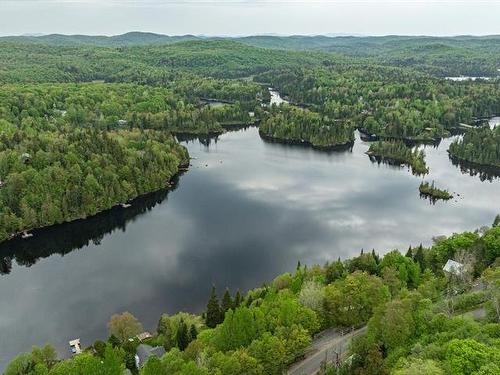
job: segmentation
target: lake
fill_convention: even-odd
[[[365,153],[370,145],[357,137],[352,151],[327,153],[304,147],[266,143],[260,139],[257,127],[224,134],[216,139],[184,142],[193,158],[191,169],[182,175],[175,190],[159,192],[135,201],[130,209],[118,208],[89,219],[36,232],[33,238],[0,245],[0,369],[17,353],[48,342],[52,342],[63,356],[68,355],[68,340],[81,337],[84,347],[107,336],[106,324],[113,313],[129,311],[139,318],[147,330],[154,330],[160,314],[180,311],[201,312],[205,306],[212,284],[217,285],[220,294],[226,286],[244,291],[273,279],[277,274],[295,269],[297,261],[310,264],[345,258],[373,248],[382,253],[398,247],[405,253],[409,245],[430,244],[433,236],[446,235],[491,224],[500,207],[498,199],[500,178],[484,179],[484,175],[471,175],[451,163],[446,152],[451,139],[444,139],[438,147],[425,146],[430,174],[425,179],[456,194],[454,200],[433,204],[419,197],[418,188],[421,179],[410,174],[408,169],[373,163]]]

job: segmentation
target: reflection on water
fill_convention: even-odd
[[[67,341],[79,336],[85,346],[106,337],[106,323],[114,312],[129,311],[138,317],[148,330],[153,330],[161,313],[183,310],[199,312],[204,308],[210,287],[214,282],[220,290],[227,286],[245,290],[272,279],[276,274],[294,269],[298,261],[309,264],[358,254],[361,248],[384,251],[396,248],[406,249],[409,245],[428,244],[433,236],[474,229],[491,223],[499,210],[497,195],[500,180],[483,181],[463,173],[451,164],[446,151],[451,139],[443,140],[439,146],[425,146],[430,174],[424,178],[451,192],[455,199],[430,205],[419,197],[418,187],[422,178],[411,175],[407,170],[371,163],[366,153],[370,144],[357,138],[352,151],[325,153],[311,149],[263,142],[258,135],[257,127],[224,134],[213,140],[206,138],[183,141],[193,158],[190,170],[181,177],[178,188],[170,193],[162,192],[137,200],[129,209],[116,209],[93,218],[40,231],[32,239],[7,243],[1,246],[0,307],[0,369],[16,354],[49,341],[56,345],[61,354],[67,354]]]
[[[85,220],[80,220],[33,231],[34,237],[26,239],[18,237],[13,240],[0,244],[0,274],[9,274],[12,268],[13,261],[21,266],[30,267],[41,259],[46,258],[54,254],[64,255],[90,245],[99,245],[106,234],[111,234],[116,230],[126,231],[128,222],[132,221],[138,216],[147,212],[166,199],[169,190],[162,190],[138,198],[132,202],[131,207],[127,208],[116,207]],[[175,185],[178,180],[178,176],[174,180]]]

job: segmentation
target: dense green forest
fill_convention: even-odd
[[[265,139],[290,143],[308,144],[323,150],[352,145],[356,128],[371,139],[387,141],[371,145],[371,156],[410,164],[414,173],[427,173],[423,155],[404,145],[437,140],[457,130],[459,123],[474,124],[476,119],[500,113],[500,84],[498,80],[485,80],[457,82],[435,77],[427,68],[390,60],[379,55],[397,47],[401,51],[436,46],[439,40],[450,47],[449,56],[459,56],[465,47],[472,57],[486,56],[490,39],[473,38],[424,40],[407,38],[344,39],[328,38],[323,42],[345,46],[352,42],[351,52],[329,53],[326,44],[320,48],[290,47],[287,43],[307,43],[296,38],[271,40],[282,43],[282,48],[261,48],[267,38],[202,39],[189,36],[169,38],[152,34],[133,33],[118,37],[50,36],[39,38],[5,38],[0,40],[0,199],[2,203],[0,225],[0,241],[23,230],[88,216],[161,186],[157,177],[148,182],[140,181],[124,169],[140,170],[143,177],[159,167],[162,184],[176,173],[172,159],[179,164],[186,162],[187,156],[172,140],[171,135],[200,134],[220,134],[228,127],[261,123],[260,134]],[[468,133],[449,149],[453,157],[477,163],[498,166],[498,130],[490,136],[486,128]],[[290,106],[268,107],[270,96],[266,85],[274,86],[291,101]],[[97,181],[93,194],[100,197],[91,204],[81,199],[94,182],[93,177]],[[101,148],[89,154],[83,147],[95,137]],[[151,166],[143,165],[145,149],[154,154]],[[62,170],[60,186],[54,186],[53,169]],[[353,51],[364,43],[371,47],[365,56]],[[66,199],[45,200],[57,191]],[[101,174],[95,171],[96,165],[110,173]],[[322,43],[320,37],[306,41]],[[160,151],[158,143],[166,143]]]
[[[0,143],[0,172],[2,176],[2,185],[0,189],[0,240],[6,240],[10,235],[21,231],[87,217],[146,193],[166,187],[179,168],[190,163],[186,149],[178,144],[170,135],[154,131],[122,130],[106,132],[97,129],[65,128],[55,130],[39,131],[27,126],[22,129],[11,128],[4,121]]]
[[[449,135],[460,123],[473,124],[475,119],[494,115],[500,112],[500,86],[498,81],[472,81],[457,82],[435,78],[409,69],[354,63],[348,64],[340,64],[332,67],[292,69],[268,72],[255,76],[255,80],[267,82],[277,88],[294,103],[303,104],[333,119],[349,121],[354,124],[364,133],[382,139],[404,139],[410,141],[431,141]]]
[[[107,47],[158,46],[187,41],[236,41],[246,45],[270,49],[296,51],[326,52],[341,56],[361,58],[387,65],[408,66],[437,76],[457,76],[461,75],[482,76],[494,76],[498,74],[500,49],[499,36],[474,37],[470,36],[446,37],[410,36],[385,36],[377,37],[341,36],[337,37],[321,36],[253,36],[237,38],[203,37],[189,35],[171,36],[148,33],[132,32],[126,34],[109,37],[103,36],[69,35],[48,35],[33,37],[26,36],[0,38],[0,43],[33,44],[59,46],[103,46]]]
[[[177,172],[179,165],[188,165],[187,151],[174,140],[171,134],[182,133],[221,133],[225,123],[250,123],[249,109],[258,115],[261,107],[257,99],[263,96],[261,86],[249,82],[206,80],[191,89],[188,83],[193,80],[178,80],[167,87],[156,87],[133,84],[112,84],[98,83],[74,84],[3,85],[0,95],[0,241],[21,231],[85,217],[141,195],[164,187]],[[214,108],[200,103],[202,97],[221,99],[236,98],[234,102]]]
[[[425,162],[425,154],[423,150],[413,149],[413,150],[400,141],[378,141],[371,144],[367,153],[372,160],[381,161],[396,165],[405,164],[412,168],[412,173],[419,175],[423,174],[424,175],[428,173],[428,169]]]
[[[482,166],[488,166],[500,169],[500,127],[498,127],[491,129],[487,126],[476,129],[472,129],[466,132],[462,138],[457,140],[450,145],[449,149],[450,157]]]
[[[269,139],[276,140],[287,143],[302,143],[309,144],[316,148],[325,149],[332,149],[351,145],[354,141],[354,128],[351,124],[340,121],[336,121],[312,111],[297,108],[287,105],[282,105],[278,107],[273,105],[270,116],[260,126],[259,131],[261,136],[265,139]]]
[[[396,374],[400,375],[421,374],[481,375],[499,373],[500,333],[499,299],[500,287],[500,216],[492,227],[453,235],[447,238],[436,238],[432,247],[409,248],[405,256],[397,250],[389,251],[383,257],[372,251],[344,261],[336,260],[321,266],[306,267],[299,264],[295,272],[278,276],[270,283],[249,291],[243,297],[238,291],[233,297],[227,289],[221,299],[217,298],[216,289],[212,288],[204,314],[200,316],[184,313],[161,316],[155,334],[143,342],[164,347],[167,353],[160,358],[152,356],[139,371],[135,368],[134,353],[140,342],[135,336],[144,330],[142,326],[130,313],[114,315],[108,325],[110,338],[107,342],[97,341],[81,354],[66,360],[58,361],[54,349],[49,345],[18,356],[8,365],[5,374],[121,374],[125,368],[142,375],[181,374],[191,375],[280,374],[292,363],[303,355],[315,333],[331,327],[342,328],[367,326],[365,333],[353,340],[344,362],[339,368],[324,367],[323,374]],[[464,265],[461,272],[457,274],[441,271],[448,259],[454,259]],[[480,318],[474,318],[473,311],[484,311]]]

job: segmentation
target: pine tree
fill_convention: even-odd
[[[411,245],[410,245],[408,250],[405,256],[409,258],[413,258],[412,248]]]
[[[425,266],[425,257],[422,245],[420,245],[417,249],[416,253],[415,254],[414,261],[419,264],[421,271],[424,271],[426,267]]]
[[[239,290],[237,290],[234,300],[233,305],[234,309],[235,309],[240,306],[241,302],[242,302],[242,298]]]
[[[230,309],[233,308],[233,301],[230,294],[229,290],[226,288],[225,292],[222,299],[221,308],[221,313],[224,314]]]
[[[190,341],[194,341],[197,337],[198,333],[198,331],[195,325],[193,323],[190,328],[189,335]]]
[[[211,292],[209,300],[207,304],[206,319],[206,323],[207,327],[211,328],[215,328],[221,321],[221,311],[218,298],[217,297],[215,286],[213,286]]]
[[[188,330],[187,326],[183,319],[181,319],[179,325],[176,336],[176,340],[178,348],[182,351],[187,347],[189,343]]]

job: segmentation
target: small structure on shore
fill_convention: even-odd
[[[123,208],[127,208],[131,207],[131,204],[127,203],[122,203],[121,206]]]
[[[443,268],[444,272],[458,276],[462,273],[464,269],[464,265],[451,259],[449,259]]]
[[[121,119],[117,121],[117,125],[119,126],[123,126],[127,125],[127,121],[122,119]]]
[[[77,339],[76,339],[69,341],[69,345],[72,353],[74,355],[80,354],[82,352],[80,340],[78,337]]]
[[[142,342],[143,341],[149,338],[152,338],[152,336],[150,332],[144,331],[146,332],[141,333],[136,336],[138,340]]]
[[[33,237],[33,234],[28,232],[29,231],[24,231],[21,236],[24,240],[25,239]]]
[[[30,162],[31,162],[31,155],[28,153],[23,153],[20,157],[21,161],[26,164]]]
[[[154,356],[161,358],[166,352],[164,348],[160,346],[155,347],[149,346],[151,345],[140,344],[137,348],[135,356],[136,367],[139,369],[142,368],[149,358],[149,357]]]

